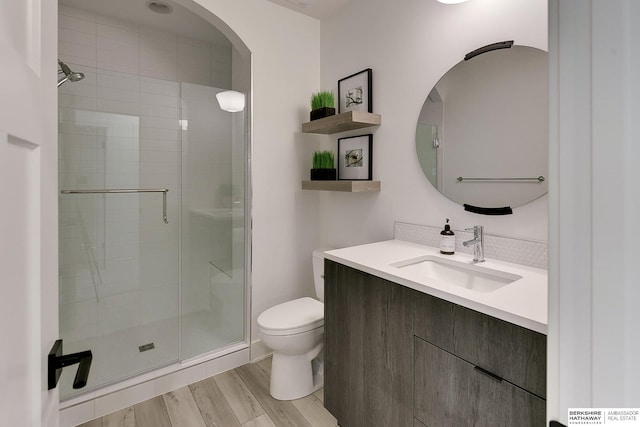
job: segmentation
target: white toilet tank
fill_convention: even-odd
[[[313,258],[312,256],[313,267],[314,283],[317,297],[320,301],[324,302],[324,262],[325,258],[323,253],[331,248],[327,248],[325,249],[317,249],[313,251]]]

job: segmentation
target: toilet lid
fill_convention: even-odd
[[[267,334],[278,335],[288,335],[308,331],[323,326],[324,320],[324,304],[317,300],[308,297],[304,297],[277,305],[266,310],[258,316],[257,322],[261,330]]]

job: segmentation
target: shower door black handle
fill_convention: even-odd
[[[78,389],[82,388],[86,385],[92,361],[92,352],[89,350],[71,354],[63,355],[62,339],[55,342],[48,356],[48,389],[50,390],[56,387],[64,367],[78,363],[79,366],[74,379],[73,388]]]

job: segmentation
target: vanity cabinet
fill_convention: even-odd
[[[325,406],[337,419],[340,427],[359,426],[410,426],[413,422],[412,408],[413,384],[413,375],[411,367],[413,362],[412,333],[413,316],[412,305],[413,291],[371,275],[325,260],[325,376],[324,399]]]
[[[545,399],[546,393],[546,339],[544,335],[426,294],[419,294],[414,301],[414,370],[415,376],[414,417],[426,426],[471,425],[480,427],[507,426],[536,427],[545,425],[546,413]]]
[[[414,417],[426,426],[461,426],[494,427],[499,426],[544,427],[546,418],[545,403],[543,399],[491,374],[464,360],[428,342],[415,337],[415,378]]]
[[[368,274],[326,259],[325,264],[325,406],[337,419],[340,426],[412,426],[416,427],[479,426],[544,426],[546,416],[546,337],[541,334]]]

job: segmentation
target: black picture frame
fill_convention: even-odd
[[[359,72],[338,80],[338,113],[342,113],[350,111],[359,111],[373,113],[372,102],[372,69],[368,68]]]
[[[356,136],[341,138],[338,139],[338,168],[337,179],[353,181],[358,180],[372,180],[372,148],[373,134],[365,134]]]

